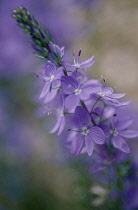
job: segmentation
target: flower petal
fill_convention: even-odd
[[[70,64],[63,62],[63,64],[66,68],[68,70],[75,70],[76,69],[76,65],[74,64]]]
[[[49,77],[55,73],[53,72],[57,69],[56,68],[55,64],[51,63],[52,62],[47,62],[45,65],[45,76]]]
[[[76,88],[77,90],[78,86],[78,82],[74,77],[70,76],[62,76],[61,79],[62,88],[64,92],[64,93],[69,94],[73,93]]]
[[[72,110],[72,109],[76,108],[76,107],[79,103],[79,96],[75,95],[69,95],[65,100],[65,106],[68,110]]]
[[[113,93],[113,89],[110,87],[106,87],[102,89],[102,91],[105,95],[109,95]]]
[[[104,132],[106,138],[110,136],[110,126],[109,128],[108,124],[101,124],[100,126],[101,128]]]
[[[126,94],[124,93],[120,94],[111,94],[110,97],[116,99],[124,97]]]
[[[61,67],[57,69],[55,73],[55,78],[53,79],[61,79],[61,77],[63,74],[63,68]]]
[[[50,90],[51,82],[47,82],[44,87],[41,93],[39,98],[43,98],[45,95],[46,97],[46,95],[49,91]]]
[[[98,92],[101,92],[101,85],[93,85],[91,88],[91,94],[96,94],[97,96]],[[98,96],[99,98],[99,95]]]
[[[98,85],[98,86],[102,86],[103,85],[99,82],[100,81],[95,79],[95,81],[93,78],[92,80],[88,80],[88,81],[84,83],[83,87],[93,87],[94,85],[94,87]]]
[[[56,96],[57,94],[57,89],[53,89],[53,90],[50,91],[52,92],[48,92],[45,98],[44,103],[46,104],[53,100]]]
[[[83,83],[87,80],[87,77],[83,74],[78,71],[79,70],[74,70],[76,71],[72,71],[74,72],[70,75],[73,77],[80,83],[80,82]]]
[[[65,126],[65,118],[64,115],[61,119],[61,120],[58,133],[57,135],[60,135],[62,132]]]
[[[94,144],[91,138],[87,135],[86,137],[85,135],[85,143],[87,152],[89,156],[91,156],[93,152],[94,146]]]
[[[91,92],[92,88],[90,87],[84,87],[86,88],[82,88],[82,93],[81,91],[80,96],[81,100],[86,100],[90,98],[91,94]]]
[[[52,86],[53,90],[55,88],[59,88],[57,87],[62,85],[61,84],[60,80],[56,80],[52,81]]]
[[[114,107],[110,106],[106,106],[108,107],[105,107],[103,113],[103,117],[107,119],[112,117],[115,112],[116,111]]]
[[[80,123],[81,127],[88,126],[90,122],[90,118],[89,114],[87,110],[81,106],[77,106],[75,110],[75,115],[78,119]]]
[[[120,131],[121,131],[129,127],[133,122],[133,120],[131,120],[125,119],[125,121],[123,120],[124,121],[119,121],[117,130]]]
[[[89,67],[95,63],[95,60],[93,60],[94,56],[92,56],[92,57],[85,61],[81,63],[80,64],[80,68],[84,68]]]
[[[126,100],[128,101],[122,102],[119,104],[122,106],[126,106],[130,104],[131,102],[131,100]]]
[[[60,125],[61,121],[60,117],[59,119],[57,115],[57,120],[55,125],[54,126],[50,131],[50,133],[53,133],[57,131]]]
[[[89,135],[92,140],[96,143],[99,144],[103,144],[105,141],[105,135],[102,129],[97,126],[92,126],[94,127],[91,127],[89,131],[90,131],[90,134]]]
[[[138,131],[132,130],[123,130],[125,131],[120,131],[119,135],[120,133],[120,136],[127,138],[133,138],[138,137]]]
[[[84,136],[83,136],[80,134],[78,132],[76,136],[74,140],[73,138],[72,145],[72,151],[75,156],[79,154],[84,146],[85,141],[84,140]]]
[[[113,137],[112,141],[115,148],[117,148],[126,153],[129,153],[130,151],[130,150],[127,143],[126,142],[122,137],[118,135],[118,136]]]

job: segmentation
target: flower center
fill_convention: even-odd
[[[106,95],[102,92],[99,92],[98,95],[101,97]]]
[[[113,135],[116,136],[118,135],[118,132],[115,127],[112,132]]]
[[[60,89],[61,87],[61,85],[57,85],[57,87],[55,88]]]
[[[89,133],[89,129],[87,127],[83,127],[82,130],[82,135],[87,135]]]
[[[75,62],[75,65],[76,69],[79,69],[79,63],[77,62]]]
[[[74,93],[76,94],[74,95],[78,95],[83,91],[81,89],[75,89]]]
[[[50,82],[53,81],[55,76],[53,75],[51,75],[50,80]]]
[[[61,111],[60,114],[61,117],[65,116],[64,115],[64,111]]]

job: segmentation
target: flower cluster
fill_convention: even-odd
[[[73,154],[77,155],[86,150],[89,156],[91,156],[95,146],[104,144],[113,149],[118,149],[126,153],[130,153],[129,147],[125,139],[130,138],[138,137],[138,131],[131,130],[129,127],[133,121],[126,116],[120,118],[118,114],[123,108],[130,103],[127,101],[121,101],[121,98],[126,94],[116,94],[111,87],[106,87],[106,80],[101,78],[98,80],[93,79],[89,80],[87,77],[85,69],[92,66],[95,61],[93,56],[89,59],[83,62],[80,61],[81,49],[78,53],[77,59],[74,52],[73,54],[73,64],[67,63],[64,59],[64,47],[61,48],[54,43],[52,38],[48,36],[48,32],[44,33],[39,26],[39,25],[26,9],[22,7],[13,11],[13,16],[17,21],[20,27],[22,28],[30,34],[33,41],[33,48],[47,59],[44,70],[39,76],[44,83],[40,96],[41,101],[44,106],[44,113],[51,114],[56,116],[56,120],[55,124],[51,130],[50,133],[56,132],[59,136],[64,130],[66,133],[66,138],[65,142]]]
[[[119,118],[118,111],[119,111],[129,104],[129,102],[122,102],[120,99],[126,94],[117,94],[113,93],[113,89],[110,87],[106,87],[106,84],[101,82],[101,80],[88,80],[86,73],[83,69],[94,65],[94,60],[92,56],[91,58],[86,61],[81,63],[81,62],[74,60],[74,64],[69,64],[63,61],[63,65],[59,68],[54,63],[50,62],[46,63],[44,71],[41,77],[44,80],[45,84],[41,93],[39,97],[43,99],[43,103],[47,105],[45,111],[49,114],[56,114],[56,122],[54,126],[51,131],[51,133],[57,132],[58,136],[65,130],[67,131],[66,142],[73,154],[78,155],[85,147],[89,156],[91,156],[94,148],[94,144],[110,144],[124,152],[129,153],[129,149],[128,145],[125,140],[127,138],[133,138],[138,136],[138,131],[128,129],[132,122],[132,120],[124,118]],[[80,58],[80,50],[77,57]]]

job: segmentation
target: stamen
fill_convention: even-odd
[[[57,87],[55,88],[60,89],[61,87],[61,85],[57,85]]]
[[[74,95],[80,95],[82,91],[81,89],[75,89],[74,93],[76,94]]]
[[[105,96],[105,93],[101,92],[98,93],[98,94],[100,97]]]
[[[83,127],[82,130],[82,135],[88,135],[89,131],[90,130],[86,127]]]
[[[110,132],[113,136],[117,136],[118,134],[118,132],[116,128],[115,128]]]
[[[75,49],[73,52],[73,58],[74,64],[76,64],[75,53]]]
[[[81,48],[78,53],[78,57],[80,57],[82,50],[81,52]]]
[[[106,78],[101,75],[101,78],[99,78],[103,81],[104,85],[107,81],[108,79],[108,77]]]
[[[60,114],[61,117],[65,116],[64,115],[64,111],[61,111]]]
[[[51,75],[50,80],[51,83],[53,81],[55,76],[53,75]]]
[[[81,132],[83,130],[79,130],[69,129],[66,131],[72,131],[77,132]]]

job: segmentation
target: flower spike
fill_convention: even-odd
[[[132,119],[125,119],[125,115],[119,116],[119,112],[123,113],[123,109],[127,106],[129,102],[120,101],[125,94],[115,94],[113,88],[106,86],[106,79],[103,78],[99,80],[88,80],[85,70],[82,73],[78,71],[93,65],[95,61],[93,56],[84,62],[80,62],[81,50],[79,50],[76,60],[74,51],[73,54],[74,64],[69,64],[64,61],[64,47],[61,48],[55,44],[48,31],[44,29],[30,13],[27,9],[22,6],[13,11],[13,18],[17,20],[18,26],[22,28],[24,32],[30,35],[33,48],[38,55],[46,59],[45,67],[43,73],[40,73],[40,78],[44,83],[39,99],[40,99],[44,108],[44,113],[48,112],[54,114],[56,118],[54,125],[50,132],[51,133],[57,132],[59,136],[62,132],[66,134],[65,143],[67,146],[68,144],[71,151],[74,155],[79,155],[84,149],[90,157],[94,150],[99,148],[99,145],[105,145],[106,148],[111,148],[110,154],[115,151],[120,150],[126,153],[130,153],[129,147],[125,139],[134,138],[138,136],[138,131],[129,128]],[[45,110],[47,106],[49,110]]]
[[[61,62],[64,54],[64,52],[63,48],[59,48],[55,43],[48,30],[38,23],[34,16],[31,15],[29,11],[25,8],[21,6],[20,7],[14,10],[13,11],[12,16],[15,20],[16,18],[17,24],[18,26],[23,29],[24,33],[26,33],[30,35],[31,39],[32,47],[35,52],[37,56],[44,58],[53,62],[55,62],[56,65],[61,66]]]

